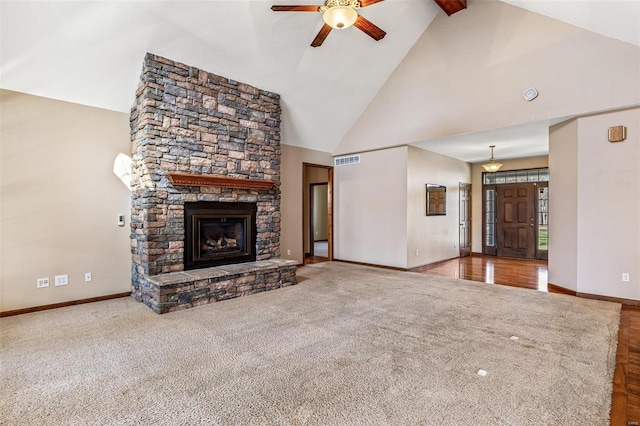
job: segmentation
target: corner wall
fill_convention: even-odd
[[[552,128],[550,138],[550,161],[552,177],[550,181],[550,209],[549,280],[555,284],[575,290],[579,293],[586,293],[627,299],[640,300],[640,193],[640,107],[607,113],[597,114],[578,118],[569,123]],[[627,127],[627,138],[624,142],[611,143],[607,141],[608,127],[622,125]],[[630,282],[622,282],[621,273],[630,273]]]
[[[0,126],[0,231],[1,235],[0,308],[1,312],[126,292],[130,290],[130,244],[129,240],[130,192],[111,171],[117,153],[130,153],[129,118],[126,114],[3,90],[0,94],[1,121]],[[54,287],[54,275],[69,274],[69,285]],[[50,287],[36,289],[36,278],[49,277]],[[117,226],[117,217],[120,213],[128,219],[124,227]],[[92,282],[84,282],[84,272],[92,272]]]
[[[577,209],[578,179],[578,120],[570,121],[550,127],[549,156],[550,179],[549,184],[549,231],[548,282],[576,291],[578,290],[577,264],[578,240],[578,213]]]
[[[382,150],[360,153],[361,164],[336,167],[334,171],[335,191],[335,259],[408,269],[459,256],[458,240],[459,224],[459,182],[469,183],[471,178],[471,169],[468,163],[418,148],[405,146]],[[426,183],[447,185],[447,214],[443,216],[426,216]]]
[[[334,172],[335,211],[334,224],[335,239],[334,247],[336,259],[403,268],[407,268],[407,164],[408,146],[361,153],[361,163],[357,164],[335,167]]]

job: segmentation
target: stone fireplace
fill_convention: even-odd
[[[147,53],[131,117],[132,157],[132,215],[131,219],[132,295],[155,311],[161,313],[289,285],[296,283],[295,262],[279,259],[280,227],[280,102],[279,95],[152,54]]]

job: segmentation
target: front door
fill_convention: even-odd
[[[459,208],[459,247],[460,257],[470,256],[471,252],[471,184],[460,183]]]
[[[533,259],[535,255],[535,229],[534,202],[535,188],[534,184],[508,184],[497,186],[497,209],[498,213],[497,222],[498,245],[497,250],[498,256]]]

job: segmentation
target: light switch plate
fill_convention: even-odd
[[[68,275],[66,274],[64,275],[59,275],[54,277],[54,285],[57,286],[61,286],[68,285]]]

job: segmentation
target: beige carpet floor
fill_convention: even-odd
[[[6,425],[257,425],[608,425],[620,306],[616,304],[535,291],[336,263],[323,263],[299,268],[300,285],[158,316],[129,297],[0,319],[1,355],[0,423]]]

